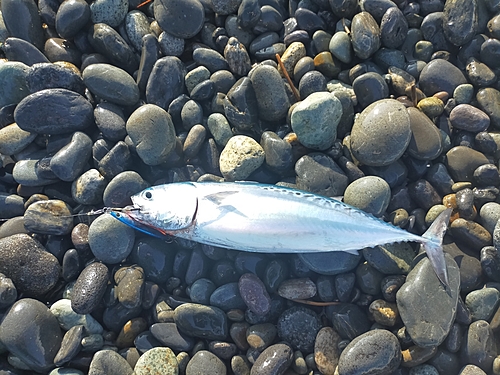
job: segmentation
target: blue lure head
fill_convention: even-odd
[[[111,209],[109,212],[112,216],[121,222],[135,229],[152,236],[163,239],[168,235],[159,230],[140,221],[136,218],[139,210],[133,206],[126,206],[128,207],[118,209],[116,208]]]

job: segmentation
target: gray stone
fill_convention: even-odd
[[[95,257],[100,261],[111,264],[116,264],[123,260],[131,253],[135,238],[135,232],[131,227],[124,224],[114,218],[109,214],[104,214],[95,219],[90,226],[88,237],[90,247]]]
[[[294,108],[291,117],[291,125],[293,130],[297,135],[298,140],[306,147],[318,150],[324,150],[332,146],[337,136],[337,129],[342,113],[342,106],[340,100],[330,93],[321,92],[311,94]]]
[[[410,142],[411,136],[410,118],[404,105],[393,99],[382,99],[368,106],[355,120],[350,139],[351,150],[355,158],[364,164],[371,166],[383,166],[391,164],[402,156]]]
[[[225,179],[229,181],[236,181],[245,180],[253,172],[262,165],[265,159],[264,151],[258,143],[250,137],[241,135],[231,137],[220,154],[220,170]]]
[[[200,350],[194,355],[188,363],[186,369],[186,375],[194,375],[206,373],[216,375],[225,375],[227,372],[224,362],[220,359],[214,354],[208,351],[204,350]]]
[[[28,89],[26,81],[29,71],[29,67],[21,62],[11,61],[7,61],[0,65],[0,108],[10,104],[17,104],[30,93]]]
[[[482,320],[489,321],[497,309],[500,302],[500,292],[494,288],[490,288],[486,287],[481,289],[472,291],[468,293],[465,299],[465,304],[469,310],[473,321]]]
[[[251,77],[251,81],[255,91],[260,118],[267,121],[277,121],[284,118],[288,111],[290,104],[282,78],[278,71],[273,67],[265,65],[258,65],[253,71]]]
[[[495,340],[492,328],[489,323],[483,320],[479,320],[470,324],[464,336],[464,341],[461,348],[461,353],[462,363],[467,364],[472,364],[477,366],[486,372],[490,372],[492,367],[493,362],[497,354]]]
[[[57,320],[50,312],[48,308],[41,302],[30,298],[24,298],[17,301],[12,307],[4,316],[0,328],[0,340],[9,352],[14,355],[36,372],[46,372],[54,367],[53,360],[61,344],[62,336]]]
[[[431,96],[437,92],[445,91],[450,95],[452,95],[457,86],[468,83],[462,72],[454,64],[442,59],[436,59],[431,61],[425,66],[420,75],[419,85],[422,90],[427,96]]]
[[[50,134],[62,134],[85,129],[93,123],[93,109],[91,104],[82,96],[72,91],[65,89],[45,89],[27,96],[18,104],[14,113],[14,118],[18,126],[22,129],[30,132]]]
[[[212,340],[225,340],[228,336],[227,318],[224,312],[218,308],[214,307],[191,303],[186,303],[177,307],[174,311],[174,320],[180,331],[192,336]]]
[[[377,329],[364,333],[352,340],[342,352],[339,359],[338,366],[339,374],[345,375],[364,374],[370,374],[377,375],[388,374],[396,370],[399,366],[401,362],[401,348],[398,339],[390,332],[386,330]]]
[[[93,356],[88,373],[88,375],[133,375],[133,370],[128,361],[116,352],[111,350],[101,350],[96,353]]]
[[[164,109],[152,104],[147,104],[142,106],[132,113],[127,122],[126,126],[127,132],[135,146],[136,152],[146,165],[157,165],[165,162],[175,146],[176,142],[174,125],[170,116]]]
[[[388,206],[391,195],[390,187],[385,180],[375,176],[367,176],[356,180],[347,186],[344,195],[343,203],[356,207],[377,217],[381,217],[385,212]]]
[[[95,320],[90,314],[79,314],[74,311],[71,306],[71,299],[61,299],[52,304],[50,308],[51,313],[55,316],[59,323],[59,324],[64,330],[68,330],[77,325],[81,325],[85,328],[88,333],[93,334],[103,334],[103,328],[100,323]]]
[[[445,254],[445,258],[448,272],[449,284],[449,291],[444,287],[437,277],[428,257],[419,261],[408,275],[405,283],[397,293],[396,297],[397,305],[403,322],[409,335],[415,344],[422,347],[437,346],[443,342],[450,330],[456,315],[458,298],[460,289],[460,276],[458,266],[450,255]]]
[[[139,99],[139,89],[133,77],[124,70],[109,64],[98,63],[87,66],[82,73],[83,80],[88,89],[95,95],[107,101],[124,106],[130,106],[135,104]]]
[[[170,34],[180,38],[187,39],[191,38],[197,34],[201,29],[204,23],[205,13],[202,3],[197,0],[162,0],[154,2],[154,12],[156,20],[162,29]]]
[[[26,131],[20,128],[17,124],[13,123],[4,127],[0,129],[0,153],[4,155],[13,155],[23,150],[36,138],[37,134]]]
[[[31,232],[45,234],[62,235],[69,234],[73,228],[73,218],[70,206],[66,203],[60,200],[40,200],[30,205],[25,212],[25,228]]]

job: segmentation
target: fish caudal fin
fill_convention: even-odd
[[[451,214],[452,209],[448,208],[441,213],[434,221],[428,229],[422,236],[425,240],[422,245],[439,279],[445,286],[449,286],[447,269],[443,251],[442,248],[442,241],[447,229]]]

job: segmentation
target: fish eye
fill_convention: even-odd
[[[151,199],[152,197],[152,193],[150,191],[146,191],[144,194],[144,195],[147,199]]]

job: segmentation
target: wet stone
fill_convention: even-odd
[[[88,238],[90,247],[95,257],[100,261],[110,264],[116,264],[123,260],[131,253],[135,238],[135,233],[133,229],[114,218],[109,214],[104,214],[95,219],[90,226]]]
[[[108,269],[103,263],[94,262],[86,267],[80,274],[73,288],[71,300],[71,308],[78,314],[87,314],[95,310],[100,303],[105,291],[108,281]]]
[[[370,105],[357,117],[353,127],[350,140],[351,144],[351,150],[356,159],[364,164],[372,166],[383,166],[388,165],[401,157],[409,143],[411,138],[410,118],[404,105],[393,99],[382,99]]]
[[[88,3],[83,0],[72,0],[61,3],[58,9],[55,18],[55,27],[59,36],[66,39],[73,39],[79,31],[87,24],[91,17],[91,12]]]
[[[463,146],[456,146],[446,153],[446,162],[448,170],[455,181],[473,181],[473,173],[478,167],[485,164],[489,164],[489,161],[484,154],[470,148]]]
[[[447,292],[437,277],[428,259],[424,258],[418,263],[408,275],[406,282],[397,293],[397,305],[403,322],[414,343],[421,347],[436,346],[443,342],[451,328],[455,316],[459,289],[459,271],[455,262],[449,255],[445,254],[451,293]],[[425,309],[429,304],[435,307],[431,310]]]
[[[193,53],[193,57],[194,61],[201,65],[207,67],[212,74],[219,70],[229,70],[229,66],[227,60],[218,52],[214,50],[206,48],[197,48]]]
[[[148,165],[157,165],[165,162],[175,146],[175,130],[170,116],[164,109],[152,104],[146,104],[133,112],[127,121],[126,127],[127,132],[135,146],[135,150],[144,163]]]
[[[28,298],[24,298],[17,301],[7,312],[4,316],[0,325],[0,339],[4,347],[11,353],[17,357],[31,369],[35,371],[44,373],[53,368],[53,360],[61,344],[62,336],[57,320],[50,312],[48,308],[40,301]]]
[[[301,98],[306,98],[310,95],[317,92],[326,91],[327,84],[326,79],[324,75],[318,71],[314,70],[305,72],[303,75],[299,72],[297,72],[297,67],[304,58],[299,61],[300,62],[296,65],[295,74],[296,78],[301,77],[299,83],[299,94]]]
[[[35,45],[38,49],[42,49],[43,43],[43,37],[42,24],[36,3],[25,0],[22,1],[9,0],[2,2],[1,9],[2,15],[5,26],[8,30],[9,36],[17,37]],[[18,22],[22,19],[25,22]]]
[[[278,331],[278,335],[280,339],[290,344],[294,349],[309,352],[313,351],[315,338],[318,332],[321,328],[321,323],[317,314],[310,309],[301,306],[297,306],[288,309],[283,312],[279,318],[277,323]],[[307,331],[302,330],[304,326],[308,327]]]
[[[413,157],[420,160],[432,160],[439,156],[442,150],[442,137],[439,130],[429,118],[425,114],[413,107],[407,108],[410,119],[411,134],[412,133],[409,145],[407,151]]]
[[[377,246],[373,248],[369,248],[363,249],[363,254],[367,262],[373,267],[384,274],[405,274],[409,272],[415,254],[411,245],[407,243],[394,243],[381,246]]]
[[[214,291],[210,297],[210,305],[217,307],[224,311],[227,311],[233,309],[245,309],[246,306],[239,291],[238,283],[234,282],[223,285],[219,287]]]
[[[240,295],[248,309],[257,315],[263,316],[269,313],[271,308],[271,300],[264,284],[254,273],[245,273],[239,278],[238,285]]]
[[[292,146],[287,142],[282,139],[275,133],[270,131],[267,131],[262,134],[260,143],[264,150],[265,154],[265,164],[272,170],[278,173],[283,173],[291,169],[293,164]]]
[[[185,80],[185,84],[187,89],[189,93],[200,83],[210,78],[210,72],[207,68],[203,66],[200,66],[190,71],[186,74]]]
[[[387,84],[384,79],[380,74],[373,72],[368,72],[359,76],[353,81],[352,86],[355,93],[358,101],[363,108],[379,100],[387,98],[389,95],[389,89]]]
[[[401,360],[401,347],[396,337],[390,331],[376,329],[365,333],[352,340],[342,352],[339,359],[338,366],[338,370],[340,374],[354,374],[365,373],[369,371],[374,374],[381,374],[390,373],[399,367]]]
[[[83,80],[88,89],[95,95],[107,101],[124,106],[130,106],[136,103],[139,99],[139,90],[137,85],[133,78],[124,70],[109,64],[92,64],[85,69],[82,74]]]
[[[494,247],[490,246],[482,248],[480,257],[481,263],[481,267],[484,272],[489,279],[499,282],[500,280],[500,256]]]
[[[30,70],[28,66],[20,62],[14,61],[8,61],[0,65],[0,108],[10,104],[18,104],[22,99],[28,95],[29,91],[27,85],[26,79],[29,74]]]
[[[246,331],[246,340],[251,347],[260,351],[264,350],[266,348],[273,343],[277,335],[277,329],[275,325],[270,323],[263,323],[250,326]]]
[[[54,358],[54,363],[56,366],[60,366],[71,360],[80,351],[81,347],[80,343],[83,337],[84,333],[84,327],[80,324],[69,329],[64,335],[61,343],[61,347]]]
[[[428,63],[422,71],[420,77],[419,86],[425,94],[429,96],[441,91],[445,91],[450,95],[452,95],[457,86],[467,83],[466,79],[459,69],[448,61],[441,59],[435,59]]]
[[[25,226],[29,231],[37,233],[58,235],[69,234],[73,227],[73,221],[71,215],[71,209],[67,204],[59,200],[45,200],[32,203],[25,212]]]
[[[264,151],[258,143],[249,137],[240,135],[231,137],[222,151],[220,157],[220,168],[221,172],[226,179],[230,181],[235,181],[244,180],[262,164],[265,158]]]
[[[3,260],[0,266],[0,272],[12,280],[19,291],[34,296],[41,296],[53,288],[59,278],[60,268],[58,261],[53,255],[46,251],[44,247],[37,241],[24,234],[16,234],[11,236],[0,239],[0,255]],[[22,267],[18,266],[23,263]]]
[[[188,39],[196,35],[202,29],[205,14],[203,6],[198,0],[190,0],[186,1],[182,0],[163,0],[154,3],[154,13],[159,25],[162,29],[170,34],[179,38]],[[186,22],[186,18],[189,18],[189,22]]]
[[[84,133],[80,132],[75,132],[72,137],[69,143],[58,151],[50,160],[50,169],[54,174],[56,176],[63,181],[72,181],[81,174],[85,167],[91,154],[92,145],[92,141],[90,137]]]
[[[187,335],[180,332],[179,331],[175,323],[155,323],[150,327],[150,331],[155,338],[162,344],[174,350],[183,351],[190,351],[193,347],[196,341],[191,337]]]
[[[473,364],[485,371],[490,371],[494,358],[496,355],[496,346],[494,340],[493,332],[487,321],[480,320],[470,324],[464,336],[464,342],[462,346],[460,354],[462,358],[463,363]]]
[[[109,183],[104,191],[103,198],[104,205],[110,207],[122,207],[131,204],[130,197],[135,194],[145,189],[148,185],[139,174],[133,171],[125,171],[114,177]]]
[[[187,130],[191,129],[191,128],[197,124],[201,124],[203,120],[203,110],[200,104],[193,100],[188,100],[183,106],[180,114],[183,127]]]
[[[126,359],[116,352],[108,349],[98,351],[93,355],[92,359],[88,373],[94,375],[133,375],[133,370],[126,360]]]
[[[348,178],[336,163],[329,157],[323,154],[317,153],[311,153],[300,158],[295,165],[295,171],[297,175],[297,188],[314,193],[331,197],[336,196],[343,195],[348,183]]]
[[[14,113],[15,121],[20,128],[26,131],[38,133],[53,134],[62,134],[84,129],[91,125],[93,121],[93,109],[91,104],[82,96],[72,91],[64,89],[45,89],[29,95],[18,104]]]
[[[228,335],[227,318],[223,311],[218,308],[191,303],[186,303],[179,306],[174,310],[174,319],[180,331],[192,336],[212,340],[225,340]]]
[[[470,58],[466,67],[466,73],[469,81],[475,86],[480,87],[484,87],[489,86],[493,84],[497,81],[497,77],[494,71],[490,69],[487,65],[474,58]]]
[[[337,126],[342,115],[342,106],[340,100],[330,93],[318,92],[310,95],[296,106],[293,110],[291,117],[291,125],[293,130],[297,135],[299,142],[306,147],[318,150],[324,150],[331,147],[337,135]]]
[[[500,128],[500,92],[493,88],[490,87],[481,89],[477,92],[476,97],[479,106],[489,117],[492,125],[497,128]]]
[[[115,104],[107,102],[101,102],[95,107],[94,114],[96,125],[105,137],[112,141],[118,141],[123,139],[126,134],[126,129],[125,127],[126,119],[122,108]]]
[[[352,20],[351,27],[351,41],[354,52],[360,59],[367,59],[379,49],[381,44],[379,35],[380,33],[379,26],[371,14],[367,12],[362,12],[355,15]]]
[[[329,50],[333,56],[339,60],[344,63],[350,63],[352,59],[352,52],[351,41],[349,35],[345,31],[341,31],[335,33],[332,37],[329,43]]]
[[[482,273],[480,261],[478,259],[476,254],[467,250],[463,251],[453,242],[452,242],[443,246],[444,251],[450,254],[457,263],[459,267],[460,275],[460,288],[462,292],[469,292],[479,287],[482,282]],[[470,319],[470,312],[467,311],[468,319]],[[458,309],[457,315],[460,310]]]
[[[57,64],[47,63],[41,63],[39,64],[34,64],[31,68],[26,78],[26,83],[31,93],[32,93],[46,89],[55,88],[61,88],[70,90],[78,93],[84,96],[85,90],[85,86],[81,75],[73,70]]]
[[[288,344],[275,344],[264,350],[259,356],[251,368],[250,375],[271,375],[284,373],[289,368],[292,363],[293,357],[293,351]]]
[[[472,106],[468,104],[460,104],[453,109],[450,114],[450,119],[451,125],[455,128],[464,130],[475,133],[485,131],[489,127],[490,121],[489,117],[483,112],[477,108]]]
[[[443,30],[446,37],[450,42],[457,46],[461,46],[472,40],[478,29],[478,5],[476,1],[458,0],[447,1],[443,11]]]
[[[59,38],[50,38],[46,41],[43,52],[51,62],[55,62],[60,61],[68,62],[74,65],[80,65],[81,57],[81,53],[76,47],[73,43],[65,39]]]
[[[497,308],[500,302],[500,293],[497,289],[493,288],[482,288],[484,289],[475,290],[468,293],[465,299],[465,304],[469,310],[471,314],[473,321],[482,320],[489,321],[493,315]]]
[[[395,7],[390,7],[385,12],[380,23],[380,30],[381,42],[384,47],[394,49],[400,47],[403,43],[406,37],[408,30],[408,23],[403,13],[399,8]]]
[[[0,273],[0,308],[4,309],[4,308],[8,307],[14,303],[17,298],[17,290],[11,279]]]
[[[474,178],[477,184],[482,187],[495,186],[500,184],[500,176],[499,172],[497,168],[494,164],[486,164],[477,168],[474,172]]]
[[[149,77],[146,89],[146,99],[149,104],[154,104],[166,110],[172,101],[184,92],[184,78],[186,74],[184,65],[178,57],[170,56],[166,56],[156,61]]]
[[[194,375],[202,373],[209,373],[215,375],[225,375],[227,371],[225,363],[214,354],[208,351],[204,350],[200,350],[191,358],[187,365],[186,370],[186,375]]]
[[[131,253],[131,260],[143,268],[145,277],[147,280],[155,282],[159,284],[165,283],[172,274],[172,266],[175,253],[175,249],[174,245],[170,245],[159,239],[151,237],[142,237],[135,243]]]
[[[306,50],[304,44],[300,42],[292,42],[287,48],[281,57],[284,66],[291,78],[294,79],[293,74],[294,68],[297,62],[302,58],[306,56]],[[281,72],[281,66],[279,66],[277,71]]]
[[[140,267],[133,266],[129,267],[124,267],[117,270],[114,275],[114,280],[116,284],[115,292],[119,302],[128,308],[133,308],[139,306],[142,301],[142,291],[144,283],[144,270]]]

